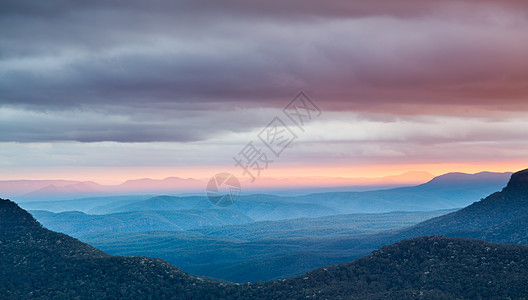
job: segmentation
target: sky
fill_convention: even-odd
[[[251,142],[272,161],[258,175],[262,177],[311,176],[348,177],[379,177],[423,170],[437,176],[448,172],[513,171],[528,168],[528,4],[524,1],[434,1],[412,0],[382,1],[324,1],[308,0],[276,1],[209,0],[169,1],[60,1],[5,0],[0,4],[0,179],[54,179],[91,180],[112,185],[133,178],[164,178],[169,176],[207,178],[219,172],[229,172],[241,177],[249,177],[233,160]],[[277,157],[258,137],[275,118],[279,118],[297,138]],[[284,109],[302,90],[320,111],[299,127],[285,115]]]

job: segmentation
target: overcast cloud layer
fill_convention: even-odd
[[[0,142],[9,153],[31,151],[18,143],[67,143],[81,153],[82,143],[112,142],[131,143],[164,142],[174,142],[191,165],[198,154],[195,143],[208,143],[209,147],[227,145],[222,155],[229,158],[233,147],[244,145],[300,90],[306,91],[326,113],[301,142],[320,152],[301,147],[296,158],[339,157],[344,161],[375,154],[381,157],[398,156],[402,159],[436,160],[435,152],[421,148],[442,144],[453,148],[437,154],[441,156],[452,155],[465,144],[473,146],[485,144],[501,153],[518,147],[521,139],[526,140],[524,121],[528,115],[528,4],[524,1],[355,1],[340,0],[329,2],[312,0],[276,1],[59,1],[16,1],[0,2]],[[332,144],[346,155],[328,153],[322,149]],[[13,157],[8,164],[17,164]],[[481,158],[491,155],[488,150]]]

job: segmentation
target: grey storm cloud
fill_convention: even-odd
[[[0,2],[0,104],[1,140],[26,142],[53,140],[141,142],[156,141],[193,141],[206,139],[222,131],[234,132],[259,127],[266,123],[263,116],[241,116],[237,109],[280,109],[298,90],[304,90],[317,97],[324,110],[374,110],[381,105],[412,104],[521,105],[526,101],[528,74],[528,35],[528,4],[521,1],[419,1],[415,0],[354,2],[341,0],[330,2],[311,0],[279,2],[269,1],[44,1],[23,1]],[[8,118],[13,108],[21,118],[36,113],[43,120]]]

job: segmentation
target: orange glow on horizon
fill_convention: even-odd
[[[433,176],[437,176],[452,172],[475,173],[484,171],[497,172],[515,172],[528,167],[528,162],[510,161],[512,162],[495,162],[476,164],[448,163],[426,164],[410,164],[372,165],[333,167],[314,167],[280,168],[272,165],[268,170],[263,171],[258,181],[276,180],[288,178],[304,178],[303,182],[318,181],[319,177],[334,178],[337,185],[341,179],[363,179],[373,179],[391,176],[396,176],[411,172],[404,177],[400,176],[399,181],[403,183],[418,183],[428,181],[428,173]],[[131,179],[149,178],[154,179],[163,179],[169,177],[191,178],[207,180],[216,173],[223,172],[229,172],[238,177],[243,182],[246,178],[242,174],[242,170],[229,166],[212,166],[210,167],[182,168],[172,167],[44,167],[18,168],[11,170],[5,170],[0,180],[55,180],[60,179],[78,181],[93,181],[100,184],[111,185],[119,184]],[[365,184],[369,184],[369,180],[364,180]]]

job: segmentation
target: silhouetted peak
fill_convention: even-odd
[[[499,180],[504,179],[505,182],[508,177],[513,174],[508,172],[504,173],[484,172],[473,174],[454,172],[451,173],[447,173],[436,177],[425,184],[428,185],[452,185],[456,184],[463,185],[473,182],[477,182],[484,183],[488,182],[493,183],[497,182]]]
[[[16,227],[25,226],[35,227],[40,227],[40,224],[35,220],[31,214],[21,208],[15,203],[9,200],[1,199],[0,197],[0,230],[11,230]]]
[[[512,174],[510,181],[509,180],[507,187],[504,189],[507,191],[520,191],[520,192],[528,190],[528,169],[526,169]]]

